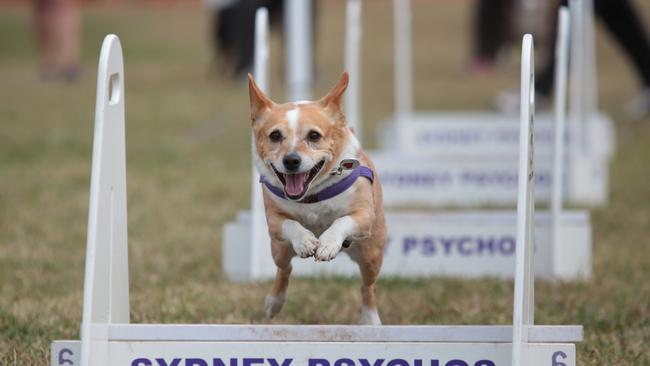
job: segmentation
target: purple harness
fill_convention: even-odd
[[[374,181],[374,175],[371,169],[365,166],[358,166],[347,176],[338,182],[314,194],[305,197],[299,201],[296,202],[301,203],[314,203],[326,200],[336,196],[342,193],[354,184],[355,181],[361,176],[367,178],[372,184]],[[269,191],[278,197],[283,199],[287,199],[283,189],[274,186],[261,175],[260,182],[263,184],[269,189]]]

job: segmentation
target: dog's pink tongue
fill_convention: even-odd
[[[302,194],[304,189],[304,184],[308,177],[308,172],[304,173],[296,174],[288,174],[284,175],[286,184],[285,185],[285,190],[288,195],[294,196],[298,196]]]

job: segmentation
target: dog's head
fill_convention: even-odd
[[[286,196],[292,200],[299,200],[306,196],[311,187],[315,187],[329,176],[329,172],[337,165],[337,160],[351,144],[350,131],[346,124],[342,108],[342,98],[348,84],[348,74],[344,73],[341,78],[326,96],[317,101],[276,104],[267,97],[259,88],[249,73],[249,89],[251,116],[255,147],[257,168],[264,177],[284,189]]]

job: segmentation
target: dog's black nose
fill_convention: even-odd
[[[283,158],[283,164],[287,172],[294,172],[298,170],[300,166],[301,162],[301,160],[300,156],[296,153],[290,153]]]

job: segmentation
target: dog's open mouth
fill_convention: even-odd
[[[287,198],[294,200],[300,199],[307,191],[311,182],[314,179],[325,164],[325,160],[322,160],[308,171],[300,173],[290,174],[286,174],[279,172],[271,163],[271,166],[281,182],[282,182]]]

